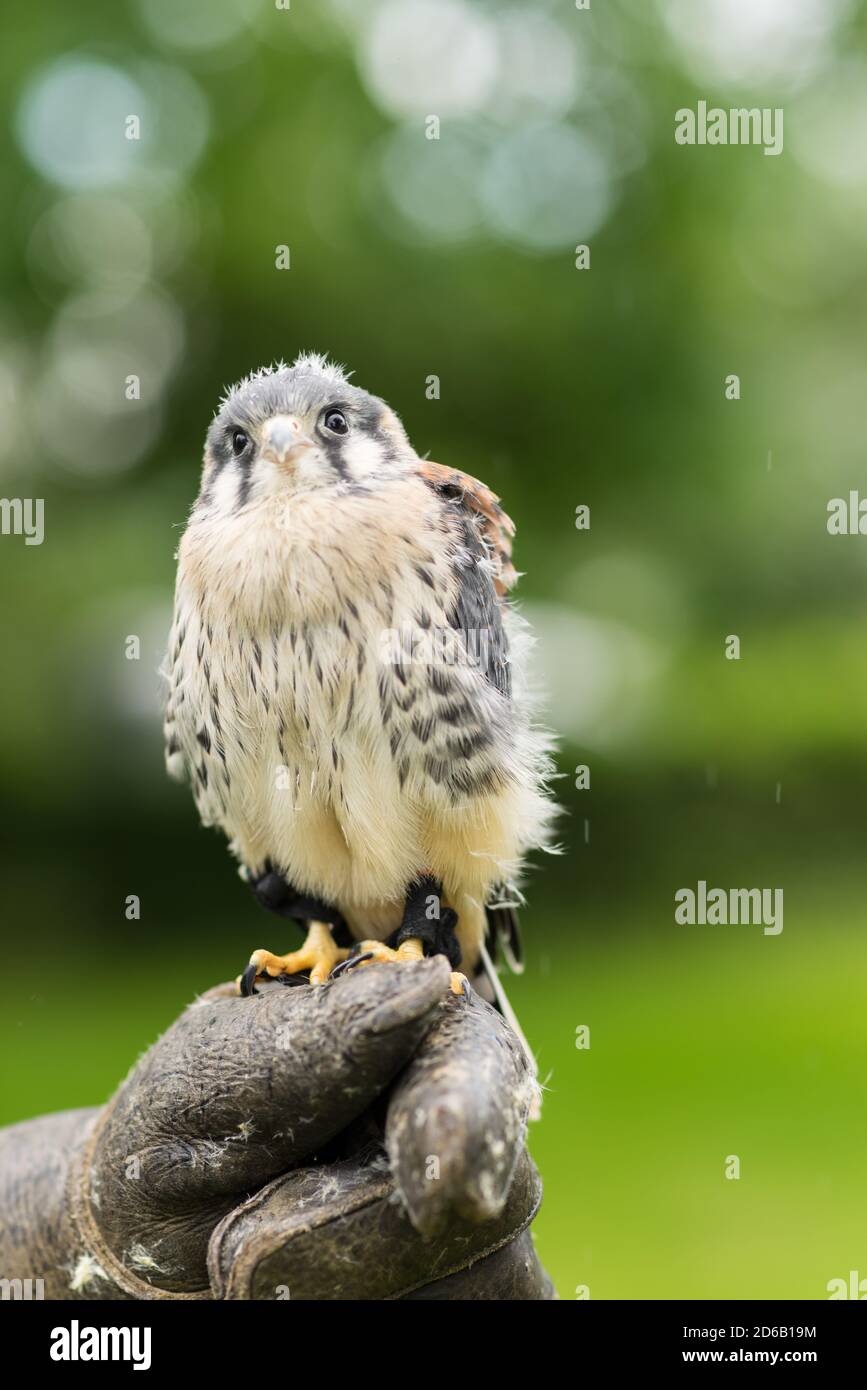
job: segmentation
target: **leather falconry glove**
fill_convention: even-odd
[[[199,997],[144,1055],[103,1110],[77,1110],[28,1121],[0,1132],[0,1274],[7,1279],[43,1279],[46,1299],[540,1300],[556,1297],[534,1251],[529,1228],[540,1202],[541,1184],[524,1146],[526,1119],[536,1086],[523,1050],[505,1021],[475,993],[467,1002],[448,993],[449,962],[438,956],[396,970],[372,965],[317,987],[266,982],[253,998],[240,998],[229,984]]]

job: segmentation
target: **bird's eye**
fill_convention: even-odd
[[[348,424],[344,414],[340,410],[334,409],[328,409],[325,414],[323,420],[324,427],[333,433],[340,435],[345,435],[348,431]]]
[[[246,449],[249,443],[249,437],[243,430],[235,429],[232,435],[232,448],[235,456],[240,456]]]

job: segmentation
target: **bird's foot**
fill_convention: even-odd
[[[406,963],[424,959],[424,949],[422,941],[416,938],[407,938],[395,949],[378,940],[369,940],[358,943],[333,973],[335,977],[359,966],[373,962]],[[452,970],[450,980],[450,992],[468,999],[471,991],[468,979],[460,972]]]
[[[300,949],[281,956],[262,949],[254,951],[246,969],[237,981],[240,994],[245,995],[255,993],[254,981],[263,976],[277,977],[283,975],[290,975],[309,970],[310,984],[321,984],[327,980],[338,963],[345,961],[349,953],[347,949],[336,947],[330,928],[326,923],[312,922],[306,938]]]

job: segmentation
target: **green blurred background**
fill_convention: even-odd
[[[45,544],[0,537],[2,589],[3,1052],[0,1122],[100,1101],[195,992],[238,971],[254,945],[284,948],[243,887],[218,835],[200,830],[190,796],[163,776],[157,669],[170,616],[174,547],[196,489],[203,434],[222,387],[255,366],[310,348],[329,352],[399,411],[419,452],[486,478],[517,521],[522,600],[539,633],[538,668],[560,744],[564,855],[532,869],[524,918],[528,970],[510,988],[549,1087],[531,1145],[547,1185],[536,1243],[564,1298],[586,1284],[593,1298],[823,1298],[829,1279],[867,1272],[867,1108],[865,1104],[867,539],[827,534],[827,501],[865,485],[867,119],[866,6],[853,0],[620,0],[502,5],[459,0],[291,0],[110,0],[46,7],[8,0],[2,53],[0,487],[4,496],[45,498]],[[676,146],[674,112],[698,102],[785,109],[785,151]],[[676,926],[673,893],[701,879],[714,886],[784,888],[785,928]],[[727,635],[741,637],[741,661],[724,659]],[[141,897],[141,920],[125,919],[127,895]],[[575,530],[577,505],[590,505],[590,530]],[[591,246],[590,269],[575,269],[575,247]],[[575,790],[577,765],[590,766],[591,789]],[[129,374],[141,377],[141,400],[124,398]],[[126,660],[127,636],[141,637],[141,660]],[[291,269],[275,269],[276,246],[290,247]],[[725,399],[728,374],[740,376],[740,400]],[[741,1158],[740,1181],[724,1178],[730,1154]],[[140,139],[124,138],[128,115],[140,117]],[[574,1046],[579,1025],[591,1028],[589,1051]]]

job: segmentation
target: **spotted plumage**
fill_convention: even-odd
[[[546,738],[534,725],[526,689],[527,632],[506,597],[515,577],[511,559],[512,526],[490,489],[467,475],[418,458],[394,412],[318,355],[306,355],[292,365],[256,372],[226,394],[208,431],[201,488],[179,548],[174,620],[167,658],[166,752],[169,771],[190,780],[201,820],[224,831],[246,874],[256,883],[275,873],[288,890],[328,906],[356,940],[386,940],[405,923],[411,886],[441,884],[442,903],[457,913],[456,936],[465,969],[475,965],[485,933],[487,911],[516,881],[526,852],[547,842],[551,817]]]

